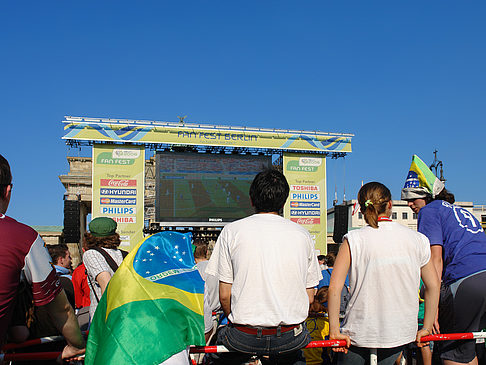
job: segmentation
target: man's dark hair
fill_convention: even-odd
[[[425,198],[427,204],[435,200],[443,200],[451,204],[454,204],[455,202],[455,198],[454,194],[450,192],[445,188],[443,188],[441,192],[433,199],[430,196]]]
[[[5,192],[6,187],[11,184],[12,180],[12,177],[10,167],[8,162],[0,153],[0,190],[1,196],[3,196]]]
[[[57,264],[58,259],[60,258],[64,258],[69,249],[67,245],[65,244],[57,244],[55,245],[47,245],[48,250],[54,264]]]
[[[280,172],[274,169],[267,169],[257,174],[250,187],[249,194],[253,205],[257,213],[266,212],[279,212],[284,205],[289,195],[289,185],[284,175]]]

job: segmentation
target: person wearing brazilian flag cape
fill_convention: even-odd
[[[418,156],[413,155],[412,162],[401,196],[402,200],[406,200],[414,213],[418,214],[418,231],[426,235],[429,239],[431,247],[431,259],[443,284],[439,307],[439,315],[435,325],[435,331],[445,333],[459,333],[481,331],[486,325],[486,236],[478,220],[467,210],[454,204],[455,200],[454,195],[447,191],[443,182],[438,179],[429,168]],[[443,341],[438,350],[445,364],[478,364],[475,340],[467,341]]]
[[[85,363],[89,365],[124,364],[189,364],[187,348],[191,345],[205,345],[203,314],[203,303],[204,283],[195,265],[191,245],[191,235],[165,231],[148,237],[135,247],[125,259],[111,279],[99,303],[90,327]]]

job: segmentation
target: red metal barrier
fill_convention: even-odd
[[[59,341],[65,340],[63,336],[48,336],[50,337],[46,337],[35,339],[30,340],[20,343],[9,343],[3,346],[2,350],[5,351],[21,348],[27,347],[40,344]]]
[[[476,333],[461,333],[443,334],[439,334],[426,336],[422,337],[421,343],[422,342],[436,341],[455,340],[467,340],[481,338],[485,338],[486,336],[483,336],[479,335],[483,332],[478,332]]]
[[[0,360],[7,361],[24,361],[47,360],[54,360],[58,358],[61,352],[38,352],[36,353],[29,353],[7,354],[0,354]]]
[[[58,352],[38,352],[36,353],[0,354],[0,361],[22,361],[45,360],[50,360],[55,359],[62,353]],[[441,334],[425,336],[422,338],[422,342],[452,340],[469,340],[473,339],[486,338],[486,332],[474,332],[472,333],[463,333]],[[345,346],[347,341],[341,340],[326,340],[324,341],[314,341],[309,343],[305,348],[336,347]],[[225,346],[196,346],[190,348],[190,353],[206,353],[231,352]],[[49,338],[40,338],[42,339],[30,340],[20,344],[8,344],[3,347],[4,350],[25,347],[29,345],[49,342],[53,342],[51,340],[47,341],[45,340]],[[53,336],[56,338],[60,336]]]

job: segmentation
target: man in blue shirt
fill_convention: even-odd
[[[408,202],[409,207],[418,215],[418,231],[424,234],[429,238],[431,246],[431,259],[443,284],[439,309],[439,316],[436,330],[445,333],[458,333],[479,331],[486,327],[486,236],[478,220],[467,210],[453,204],[455,200],[454,195],[446,190],[443,183],[437,179],[430,170],[418,157],[414,156],[412,163],[401,197]],[[440,345],[441,358],[448,364],[477,363],[477,351],[474,340],[469,341],[446,341]]]

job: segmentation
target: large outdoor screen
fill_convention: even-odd
[[[156,158],[156,166],[157,170],[156,179],[157,183],[156,208],[156,219],[160,222],[227,222],[242,218],[253,213],[248,194],[251,183],[257,173],[271,166],[271,157],[267,156],[215,154],[168,152],[158,152]]]

